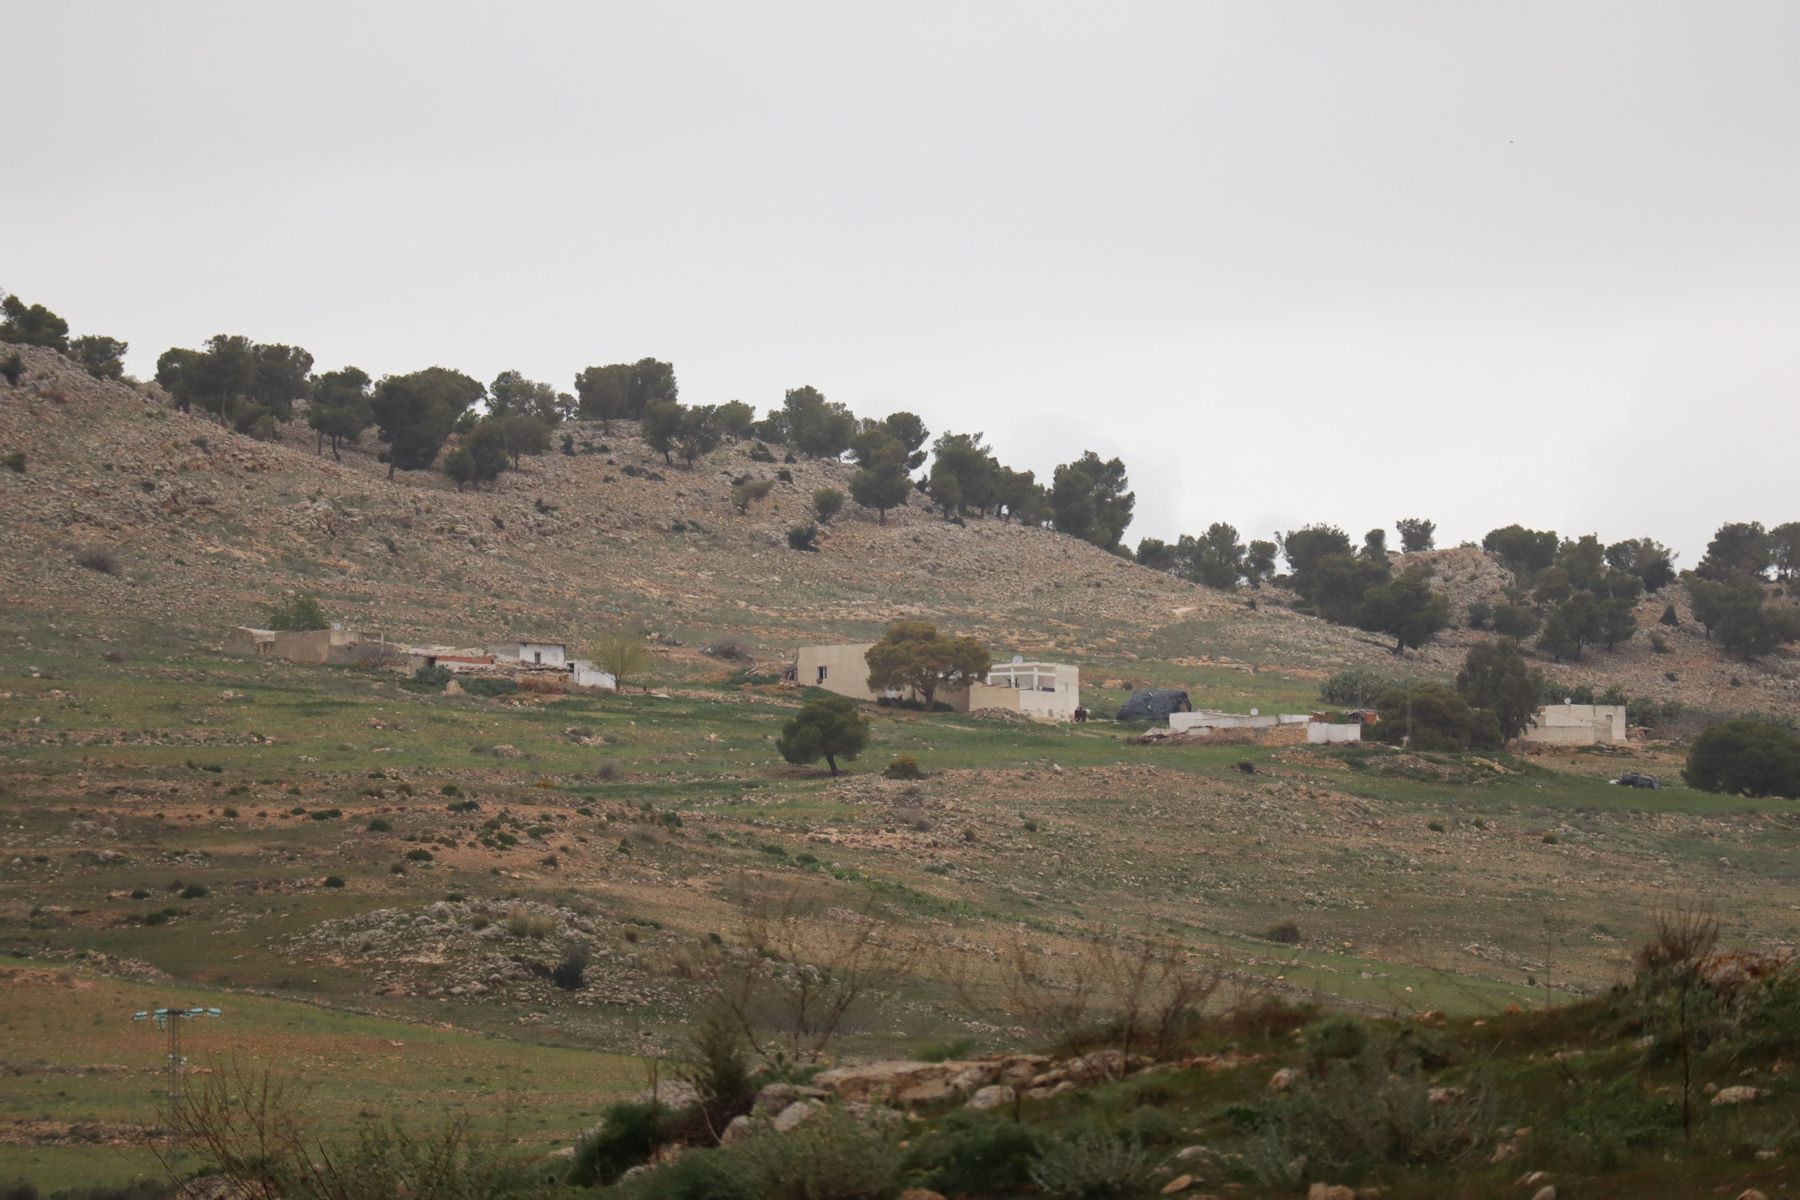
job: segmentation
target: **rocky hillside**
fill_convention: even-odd
[[[726,446],[689,470],[667,465],[639,441],[630,423],[574,426],[572,451],[530,459],[488,491],[460,493],[439,473],[404,473],[389,481],[370,437],[336,461],[296,422],[279,442],[257,442],[171,408],[157,390],[96,381],[53,351],[21,347],[27,371],[16,387],[0,382],[0,454],[24,453],[23,471],[0,471],[0,497],[8,517],[7,593],[14,628],[122,641],[151,636],[215,646],[229,626],[257,620],[273,598],[290,589],[314,590],[334,616],[405,639],[476,645],[526,632],[579,642],[609,627],[631,625],[658,634],[670,666],[680,670],[700,642],[729,633],[750,641],[766,666],[786,660],[796,645],[821,638],[871,636],[895,618],[922,617],[986,638],[998,652],[1074,657],[1097,679],[1180,681],[1183,668],[1215,663],[1315,674],[1356,662],[1431,674],[1452,672],[1475,633],[1458,630],[1401,664],[1377,637],[1294,614],[1276,588],[1251,596],[1220,593],[1141,568],[1069,537],[991,519],[954,526],[930,515],[921,496],[883,523],[852,505],[824,531],[817,554],[789,550],[785,531],[806,520],[814,488],[849,485],[847,465],[804,460],[744,515],[728,499],[734,478],[776,476],[782,465],[751,462],[745,445]],[[1789,652],[1753,665],[1721,659],[1690,624],[1666,633],[1671,653],[1652,654],[1646,637],[1665,601],[1646,600],[1634,643],[1553,674],[1727,708],[1800,709],[1800,659]],[[1430,555],[1457,602],[1498,589],[1504,574],[1479,551],[1438,551]],[[76,565],[84,547],[113,557],[112,573]]]

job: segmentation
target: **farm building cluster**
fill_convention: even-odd
[[[403,644],[335,625],[323,630],[281,631],[247,627],[234,628],[224,641],[226,652],[317,665],[350,665],[509,678],[538,690],[617,691],[616,678],[591,661],[574,656],[565,642],[523,639],[483,648]],[[1268,714],[1194,708],[1185,690],[1145,689],[1132,694],[1118,712],[1119,721],[1167,720],[1143,735],[1144,742],[1173,739],[1273,745],[1300,744],[1328,745],[1361,742],[1364,727],[1381,720],[1374,710]],[[1080,700],[1080,668],[1064,663],[1029,661],[1017,655],[1010,662],[991,665],[983,678],[939,691],[934,700],[957,713],[996,711],[1047,722],[1084,721],[1088,715]],[[867,655],[875,642],[802,646],[785,674],[788,681],[868,703],[907,699],[897,688],[872,689]],[[1526,744],[1579,747],[1623,744],[1628,737],[1625,706],[1565,703],[1539,707],[1519,739]]]
[[[571,688],[605,691],[617,690],[617,679],[592,662],[573,656],[565,642],[523,639],[485,648],[403,644],[386,640],[382,635],[361,633],[336,626],[327,629],[288,632],[245,627],[234,628],[224,641],[226,652],[310,664],[400,668],[412,671],[438,669],[457,675],[481,675],[512,678],[520,682],[532,681],[556,690]]]

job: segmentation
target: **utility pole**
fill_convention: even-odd
[[[219,1008],[195,1007],[183,1008],[166,1007],[134,1012],[133,1021],[148,1021],[166,1032],[166,1093],[167,1115],[172,1161],[180,1154],[181,1107],[183,1095],[182,1080],[186,1060],[182,1052],[182,1026],[186,1021],[204,1018],[219,1018],[222,1014]]]

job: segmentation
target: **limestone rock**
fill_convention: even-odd
[[[784,1109],[773,1118],[772,1127],[776,1132],[784,1133],[789,1132],[805,1122],[824,1106],[820,1102],[811,1100],[798,1100]]]
[[[1005,1107],[1014,1103],[1017,1098],[1017,1093],[1014,1088],[1001,1084],[995,1084],[979,1088],[967,1102],[966,1107],[980,1111],[986,1111]]]
[[[1733,1085],[1719,1090],[1711,1099],[1711,1106],[1732,1106],[1755,1102],[1766,1094],[1764,1089],[1746,1085]]]

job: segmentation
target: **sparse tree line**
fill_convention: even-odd
[[[1635,609],[1642,598],[1679,579],[1687,589],[1695,619],[1728,651],[1752,658],[1800,638],[1800,610],[1767,604],[1769,580],[1788,585],[1800,571],[1800,521],[1768,528],[1752,522],[1721,525],[1695,570],[1678,575],[1670,549],[1647,536],[1604,545],[1595,535],[1567,538],[1515,524],[1489,531],[1480,545],[1514,577],[1503,601],[1470,604],[1467,625],[1521,641],[1535,638],[1536,648],[1555,661],[1580,661],[1591,646],[1616,647],[1637,632]],[[1141,565],[1219,590],[1258,589],[1271,580],[1285,585],[1298,595],[1300,611],[1393,637],[1395,652],[1424,645],[1453,621],[1447,600],[1430,587],[1431,568],[1416,562],[1395,576],[1384,529],[1369,530],[1359,546],[1337,525],[1315,524],[1245,544],[1234,526],[1220,521],[1199,536],[1183,535],[1174,543],[1144,537],[1134,556]],[[1436,523],[1420,517],[1395,522],[1405,554],[1434,549]],[[1668,625],[1679,621],[1672,604],[1661,618]],[[1286,561],[1287,575],[1275,576],[1277,554]]]

